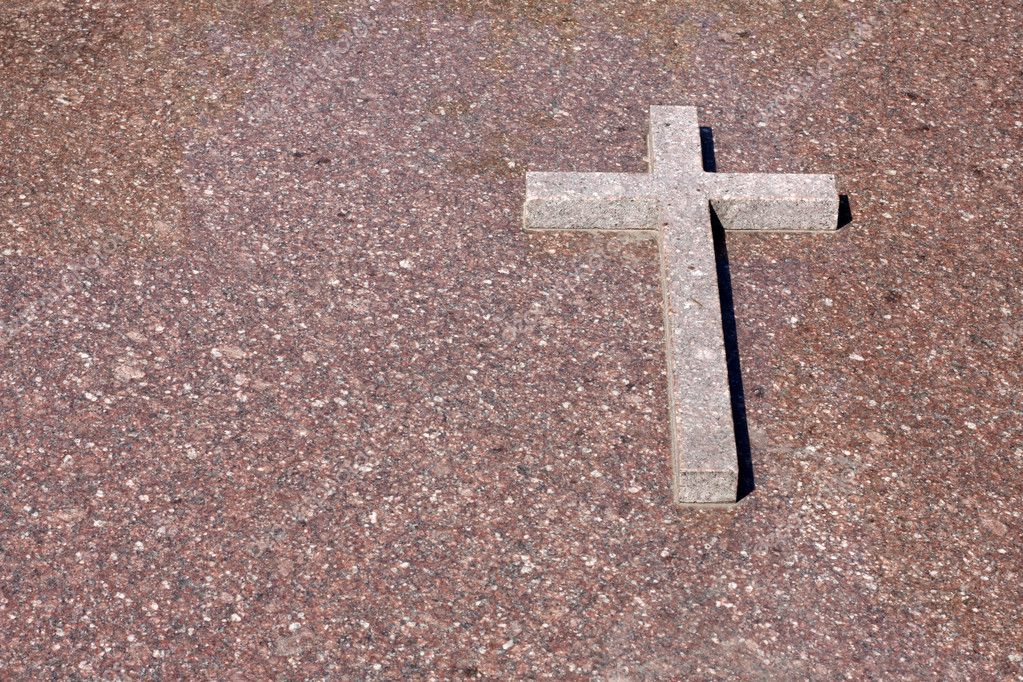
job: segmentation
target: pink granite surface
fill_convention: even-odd
[[[3,679],[205,679],[588,678],[611,679],[1007,679],[1023,675],[1020,496],[1023,492],[1021,183],[1023,14],[1013,2],[596,3],[47,1],[13,0],[0,9],[0,669]],[[672,509],[656,246],[623,238],[523,235],[519,218],[525,169],[640,171],[650,104],[692,104],[715,130],[718,166],[731,171],[836,173],[855,220],[834,236],[730,235],[728,243],[757,489],[731,512]]]

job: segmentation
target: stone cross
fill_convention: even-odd
[[[736,502],[739,470],[729,388],[711,222],[711,207],[724,229],[744,231],[834,231],[838,226],[839,199],[833,175],[745,174],[713,173],[703,171],[697,112],[694,107],[654,106],[650,111],[647,173],[557,172],[527,172],[523,221],[526,230],[607,231],[642,231],[658,238],[666,349],[674,502],[681,504],[716,505]]]

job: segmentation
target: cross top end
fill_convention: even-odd
[[[663,298],[674,502],[689,505],[727,505],[736,502],[739,485],[739,470],[710,216],[711,207],[725,230],[833,232],[838,226],[839,199],[832,175],[740,174],[704,172],[697,114],[695,107],[651,106],[648,145],[649,173],[554,172],[527,172],[523,221],[525,230],[604,231],[636,231],[657,237]]]

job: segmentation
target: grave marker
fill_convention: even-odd
[[[656,105],[650,109],[649,173],[553,172],[527,172],[523,218],[525,230],[604,231],[644,231],[658,239],[665,330],[674,499],[678,504],[728,504],[736,501],[739,470],[729,388],[710,213],[711,206],[726,231],[834,231],[838,224],[839,199],[832,175],[744,174],[704,172],[696,108]]]

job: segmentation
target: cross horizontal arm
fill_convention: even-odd
[[[651,186],[648,175],[627,173],[527,172],[526,177],[526,197],[523,213],[524,228],[530,230],[656,230],[659,223],[659,207],[655,189]]]
[[[813,174],[746,174],[710,173],[705,176],[709,183],[708,191],[712,207],[725,230],[766,231],[835,231],[838,225],[839,197],[837,193],[834,176]]]

